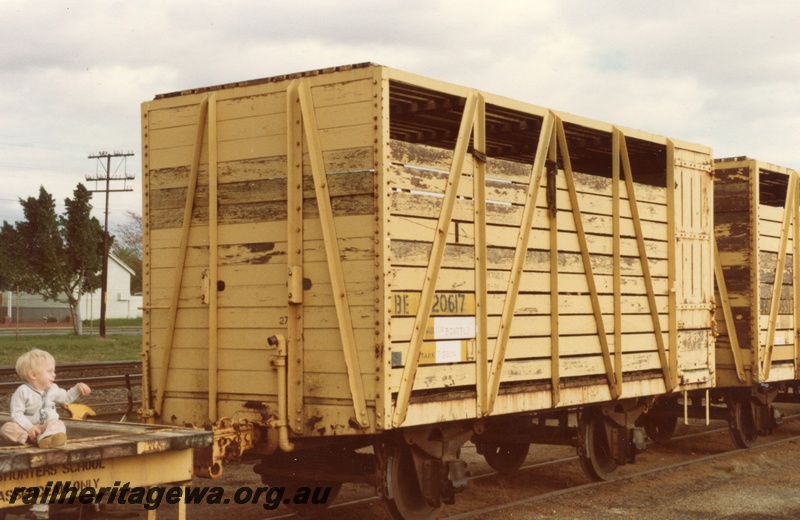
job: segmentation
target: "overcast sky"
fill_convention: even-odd
[[[141,213],[140,104],[160,93],[347,64],[369,61],[576,114],[714,147],[714,157],[744,155],[800,170],[800,40],[797,36],[800,3],[794,0],[757,2],[691,1],[446,0],[364,1],[280,1],[228,0],[221,2],[170,0],[102,1],[98,0],[56,1],[0,0],[0,195],[0,220],[15,221],[23,216],[18,199],[37,195],[41,184],[57,199],[59,213],[78,182],[105,172],[88,156],[101,151],[134,151],[126,165],[112,162],[112,172],[134,174],[133,192],[111,194],[111,225],[124,223],[126,210]],[[102,222],[103,198],[96,194],[93,206]]]

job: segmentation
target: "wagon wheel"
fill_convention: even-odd
[[[482,451],[485,459],[489,466],[499,473],[504,474],[509,474],[518,470],[524,462],[528,454],[530,445],[526,443],[495,443],[493,442],[484,444]]]
[[[400,445],[386,459],[386,491],[388,496],[383,497],[384,506],[390,515],[397,520],[431,520],[436,518],[442,506],[431,506],[427,501],[420,488],[415,467],[414,459],[409,447]]]
[[[677,416],[673,416],[655,415],[657,416],[647,417],[644,424],[644,428],[649,438],[657,444],[663,444],[669,441],[676,430],[677,422]]]
[[[733,441],[737,448],[744,449],[752,447],[755,443],[758,437],[758,432],[756,428],[752,407],[750,403],[750,397],[745,395],[732,394],[728,396],[728,409],[730,414],[729,423],[729,428]]]
[[[605,418],[600,414],[589,413],[580,415],[579,422],[579,435],[578,456],[582,467],[589,478],[595,481],[605,481],[613,479],[618,468],[618,465],[613,456],[605,425]]]

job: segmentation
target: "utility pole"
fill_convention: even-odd
[[[100,337],[105,338],[106,334],[106,313],[108,270],[109,238],[108,226],[109,198],[110,192],[130,192],[133,188],[127,188],[127,181],[133,180],[135,176],[127,174],[127,157],[134,156],[133,152],[125,152],[115,151],[111,153],[103,151],[87,157],[91,159],[96,159],[99,167],[94,177],[87,175],[86,181],[105,182],[105,189],[88,190],[93,193],[104,192],[105,196],[102,270],[101,285],[100,320]],[[111,166],[112,158],[121,158],[117,171],[120,165],[125,165],[121,174],[115,171],[112,175]],[[122,189],[111,189],[110,185],[111,181],[121,181],[125,182]],[[99,168],[104,171],[104,175],[100,174]],[[105,164],[102,163],[105,158]]]

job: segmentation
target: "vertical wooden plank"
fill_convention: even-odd
[[[192,164],[187,189],[187,195],[184,210],[180,245],[176,262],[167,327],[165,334],[164,349],[154,411],[160,415],[162,409],[174,335],[180,292],[181,283],[188,245],[190,227],[195,195],[196,191],[203,140],[206,124],[208,101],[207,97],[200,101]]]
[[[692,233],[698,235],[703,232],[700,226],[701,220],[701,208],[700,199],[701,187],[700,180],[695,172],[689,170],[687,173],[690,179],[690,184],[692,192]],[[691,272],[693,303],[699,303],[701,301],[693,298],[699,298],[702,285],[701,281],[702,265],[701,248],[696,239],[692,239],[692,255]]]
[[[621,240],[620,217],[620,160],[622,152],[620,142],[622,138],[621,131],[615,127],[612,133],[612,225],[613,259],[614,270],[613,275],[614,310],[614,360],[615,374],[618,382],[622,382],[622,329],[621,294]]]
[[[549,159],[547,165],[547,178],[548,194],[552,188],[553,197],[548,201],[552,204],[549,213],[550,282],[550,314],[551,336],[551,369],[552,407],[556,407],[560,401],[560,372],[559,325],[559,293],[558,230],[556,186],[556,178],[558,171],[557,155],[558,151],[556,134],[552,133],[549,151]]]
[[[554,127],[554,115],[549,110],[544,116],[538,142],[529,184],[526,195],[525,204],[521,220],[509,282],[498,332],[497,332],[492,364],[489,378],[487,403],[482,415],[488,415],[492,411],[499,389],[503,363],[518,294],[520,281],[524,266],[531,231],[531,227],[536,208],[536,201],[543,171],[548,147]]]
[[[758,209],[760,198],[760,168],[756,160],[750,160],[748,164],[749,182],[750,188],[749,213],[751,238],[750,249],[750,292],[749,297],[751,313],[749,326],[750,332],[750,352],[752,382],[761,382],[761,368],[765,349],[761,347],[760,336],[760,319],[761,315],[760,304],[760,256],[760,232],[761,228]]]
[[[798,320],[800,317],[800,284],[797,279],[800,275],[800,181],[795,183],[795,203],[792,208],[793,216],[793,271],[794,275],[792,280],[793,292],[793,315],[792,319],[793,327],[793,342],[794,378],[798,378],[798,357],[800,354],[800,324]]]
[[[151,371],[150,355],[152,344],[152,308],[153,302],[151,272],[151,260],[152,250],[150,222],[150,184],[151,180],[150,165],[150,152],[149,103],[143,103],[141,108],[142,130],[141,140],[142,146],[142,234],[143,256],[142,263],[143,285],[143,314],[141,351],[142,359],[142,408],[147,411],[152,410],[151,382],[153,375]],[[154,417],[146,417],[149,423],[153,421]]]
[[[373,83],[376,89],[374,106],[377,131],[374,153],[376,184],[376,206],[378,218],[376,224],[376,282],[375,286],[377,315],[376,322],[380,323],[380,334],[376,336],[381,357],[378,361],[378,370],[376,376],[383,379],[376,386],[376,427],[380,430],[391,423],[391,391],[390,386],[391,358],[389,333],[391,325],[392,292],[386,281],[391,262],[391,244],[385,226],[390,223],[388,201],[391,194],[387,181],[387,173],[389,169],[391,148],[390,139],[390,85],[384,67],[374,67]]]
[[[299,85],[300,103],[315,189],[327,259],[333,291],[336,310],[351,394],[353,399],[356,420],[361,427],[368,427],[369,423],[359,359],[357,354],[355,337],[339,247],[338,237],[334,220],[319,134],[312,94],[308,79],[304,78]]]
[[[304,374],[304,314],[302,281],[303,277],[304,255],[303,171],[303,130],[299,91],[299,80],[294,80],[288,85],[286,96],[287,136],[287,254],[288,269],[287,316],[287,391],[289,426],[297,433],[302,433],[303,429],[302,423],[304,400],[303,378]]]
[[[561,149],[564,162],[564,171],[578,239],[594,315],[610,392],[612,399],[616,399],[620,396],[621,381],[617,381],[610,355],[609,346],[601,309],[585,232],[583,226],[581,213],[571,165],[571,162],[564,129],[561,119],[557,117],[555,121],[556,131]]]
[[[217,128],[217,94],[213,93],[209,98],[208,111],[209,181],[208,197],[209,209],[209,294],[208,353],[209,419],[212,423],[217,421],[218,417],[217,405],[218,393],[218,292],[217,288],[218,274],[218,182],[217,145],[218,141]]]
[[[714,275],[714,244],[712,241],[715,237],[714,232],[713,217],[715,209],[715,204],[713,195],[714,191],[713,182],[713,165],[712,167],[712,173],[704,178],[703,202],[707,205],[703,214],[704,219],[702,227],[703,232],[709,234],[709,240],[705,243],[703,256],[704,262],[704,266],[703,279],[707,285],[710,292],[706,296],[706,301],[712,301],[714,294],[714,287],[713,283]]]
[[[697,236],[703,235],[702,222],[702,210],[703,206],[701,202],[702,186],[702,181],[699,177],[696,172],[688,172],[690,176],[693,202],[692,207],[692,232]],[[692,269],[692,294],[699,299],[693,301],[693,303],[703,303],[700,299],[703,295],[701,290],[702,286],[702,246],[696,239],[692,239],[693,254]]]
[[[476,416],[480,417],[486,405],[488,378],[488,329],[487,248],[486,211],[486,136],[485,119],[486,113],[484,97],[477,93],[478,98],[473,132],[474,154],[474,180],[473,204],[474,234],[474,254],[476,318]]]
[[[435,291],[436,280],[443,260],[443,255],[456,198],[459,181],[462,175],[463,165],[469,142],[477,105],[478,97],[476,91],[470,91],[466,101],[444,197],[441,208],[431,252],[431,256],[427,268],[418,310],[399,389],[392,423],[394,427],[400,426],[405,419],[416,372],[419,362],[419,357]]]
[[[686,303],[687,296],[692,293],[692,271],[691,267],[692,255],[692,242],[684,239],[686,234],[691,233],[692,203],[691,177],[680,164],[676,170],[677,183],[679,187],[681,206],[677,231],[679,253],[677,259],[678,283],[679,289],[677,293],[679,305]],[[683,160],[683,153],[677,154],[679,162]],[[679,316],[677,321],[681,321]]]
[[[672,387],[678,386],[677,356],[677,302],[678,250],[676,240],[678,211],[682,204],[676,194],[676,150],[674,140],[667,139],[667,189],[668,257],[668,283],[670,290],[668,303],[669,343],[669,367],[673,378]]]

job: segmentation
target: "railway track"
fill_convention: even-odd
[[[111,375],[141,373],[142,361],[130,360],[123,361],[84,362],[80,363],[59,363],[56,368],[59,379],[69,376],[73,376],[87,374],[106,374]],[[14,367],[0,367],[0,381],[5,381],[8,379],[17,379],[17,375]]]
[[[134,407],[140,403],[138,395],[134,395],[134,388],[142,385],[142,365],[140,361],[125,360],[127,361],[113,361],[58,364],[56,384],[63,388],[68,388],[79,382],[84,382],[92,388],[93,392],[90,396],[79,401],[90,406],[97,413],[96,418],[101,419],[117,420],[121,417],[131,420]],[[10,396],[21,383],[13,367],[0,367],[0,396]]]
[[[57,384],[61,387],[68,388],[80,381],[86,382],[94,389],[101,389],[125,386],[140,386],[142,381],[141,362],[135,361],[109,361],[105,362],[58,364],[57,369]],[[1,367],[0,372],[0,393],[13,392],[20,384],[15,369],[11,367]]]
[[[577,501],[576,497],[590,493],[594,496],[618,489],[637,479],[644,481],[685,468],[695,466],[699,468],[717,461],[736,461],[742,457],[752,457],[761,452],[792,443],[800,445],[800,413],[784,417],[786,424],[769,437],[761,439],[755,447],[747,450],[736,449],[730,440],[727,426],[706,428],[684,427],[685,433],[676,436],[662,447],[650,443],[635,465],[626,466],[615,480],[589,483],[579,468],[577,455],[566,455],[524,465],[513,475],[503,476],[492,470],[484,463],[474,461],[483,458],[474,453],[473,445],[465,446],[467,458],[475,457],[471,464],[473,473],[468,479],[470,483],[466,491],[458,496],[455,505],[445,507],[438,518],[442,520],[464,520],[476,518],[520,518],[520,511],[545,504]],[[376,518],[390,518],[382,509],[378,496],[356,498],[332,505],[325,514],[325,518],[342,519],[367,515]],[[270,520],[295,517],[294,514],[281,514],[269,516]],[[503,496],[499,497],[497,491],[501,487]]]
[[[625,481],[665,473],[688,466],[707,463],[719,459],[735,457],[746,452],[733,448],[729,450],[692,458],[640,471],[636,471],[622,475],[615,479],[610,481],[591,482],[576,486],[536,494],[507,502],[462,513],[441,516],[440,520],[466,520],[476,518],[485,518],[491,514],[537,503],[560,497],[579,494],[588,491],[618,486]],[[750,449],[752,452],[800,440],[800,435],[793,435],[788,437],[772,441],[767,441]],[[551,462],[556,463],[577,460],[577,456]],[[720,428],[703,433],[708,434],[718,433],[728,428]],[[527,466],[530,467],[539,467],[552,463],[544,463]],[[675,437],[674,442],[679,442],[683,437]]]

